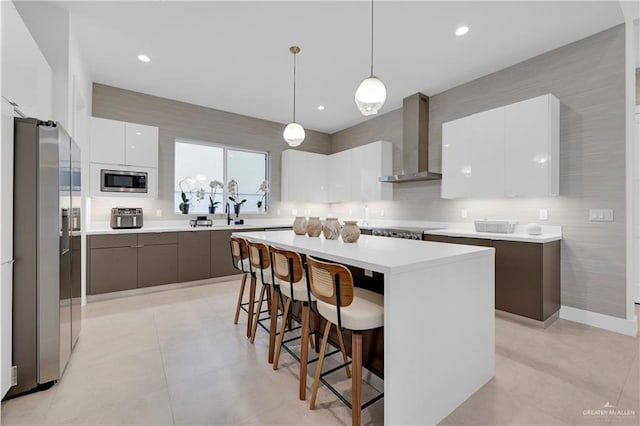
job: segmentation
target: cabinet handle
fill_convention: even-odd
[[[135,246],[131,246],[131,248],[142,248],[145,246],[143,245],[133,245]]]

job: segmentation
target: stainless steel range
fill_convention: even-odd
[[[407,228],[403,229],[387,228],[372,228],[372,236],[382,236],[387,237],[408,239],[417,240],[422,240],[422,237],[424,229],[413,229]]]

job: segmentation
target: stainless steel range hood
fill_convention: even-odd
[[[428,170],[428,135],[429,113],[429,98],[425,95],[421,93],[417,93],[403,99],[403,117],[402,170],[395,174],[390,176],[383,176],[379,178],[379,182],[390,182],[394,183],[420,181],[437,180],[442,180],[442,173],[432,172]]]

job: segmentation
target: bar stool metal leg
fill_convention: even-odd
[[[255,300],[256,284],[256,277],[252,274],[250,283],[248,313],[247,332],[245,337],[250,338],[252,334],[252,330],[254,311]]]
[[[234,324],[238,324],[239,314],[241,309],[247,277],[247,273],[244,273],[242,279],[241,285],[238,297],[235,315],[234,320]]]

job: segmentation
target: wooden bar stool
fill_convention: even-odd
[[[272,363],[273,361],[276,333],[279,302],[279,297],[274,297],[280,295],[279,286],[273,282],[273,277],[268,246],[263,243],[248,242],[249,252],[249,258],[252,271],[253,279],[260,282],[262,286],[258,301],[258,308],[255,315],[250,341],[254,342],[258,325],[269,332],[269,339],[268,362]],[[265,294],[269,309],[262,311],[262,305],[265,298]],[[260,319],[261,313],[270,312],[269,317]],[[270,320],[270,325],[268,328],[260,322]]]
[[[281,328],[274,358],[273,369],[277,371],[280,354],[283,346],[300,364],[299,399],[306,400],[307,365],[318,360],[308,360],[308,346],[313,347],[313,339],[309,339],[310,331],[310,312],[316,299],[311,293],[309,288],[304,279],[304,266],[302,257],[298,252],[272,247],[270,248],[272,267],[272,271],[274,275],[274,281],[279,283],[280,292],[286,300]],[[302,302],[301,336],[284,340],[286,322],[292,302]],[[285,344],[301,338],[301,345],[300,358]],[[347,359],[342,337],[342,333],[338,330],[342,353],[345,362]],[[319,324],[319,318],[316,310],[314,322],[314,334]],[[290,331],[297,330],[290,327]],[[350,373],[347,366],[347,375]],[[337,350],[331,354],[339,352]]]
[[[321,345],[320,354],[312,389],[310,408],[314,409],[319,384],[321,380],[340,400],[352,409],[352,425],[361,425],[361,410],[383,397],[382,393],[363,404],[361,403],[362,381],[362,331],[378,328],[384,326],[384,312],[383,295],[364,289],[354,287],[353,278],[349,269],[342,265],[319,261],[307,255],[307,265],[309,284],[312,293],[317,299],[316,305],[320,315],[327,320]],[[329,333],[332,324],[337,325],[338,329],[347,329],[352,331],[352,402],[348,401],[322,377],[331,373],[342,367],[341,365],[322,374],[322,370]]]
[[[250,334],[253,314],[255,290],[255,281],[250,285],[253,289],[250,293],[249,302],[243,302],[244,293],[246,284],[247,277],[252,275],[251,272],[251,266],[249,261],[248,244],[245,239],[236,237],[230,237],[230,248],[233,266],[237,270],[242,273],[242,279],[237,301],[234,319],[234,324],[238,324],[239,314],[241,309],[248,313],[248,318],[247,337],[250,337]]]

